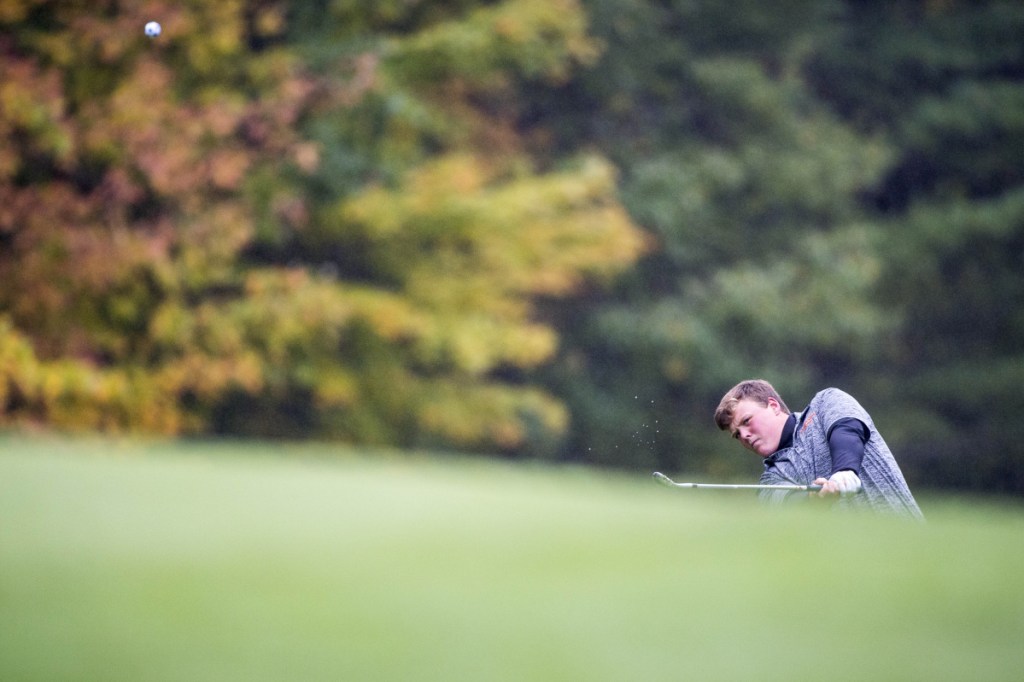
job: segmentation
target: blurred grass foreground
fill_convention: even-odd
[[[1008,680],[1024,668],[1024,516],[1019,508],[925,498],[926,524],[839,515],[810,505],[782,512],[761,508],[747,493],[667,491],[645,479],[565,469],[527,468],[459,459],[338,452],[337,448],[234,443],[154,444],[0,439],[0,680],[217,680],[804,680]]]

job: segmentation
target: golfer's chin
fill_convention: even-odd
[[[778,448],[770,446],[763,441],[758,440],[751,447],[752,451],[763,458],[766,458],[776,452]]]

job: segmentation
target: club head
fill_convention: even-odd
[[[659,472],[653,472],[652,476],[657,482],[670,487],[675,486],[675,483],[669,478],[663,474]]]

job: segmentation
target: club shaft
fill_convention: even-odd
[[[764,490],[797,491],[813,492],[821,490],[821,485],[781,484],[717,484],[682,482],[676,482],[659,472],[654,472],[653,476],[659,482],[665,485],[678,488],[709,489],[750,490]]]

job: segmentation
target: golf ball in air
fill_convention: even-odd
[[[145,26],[144,30],[146,36],[151,37],[155,37],[160,35],[162,29],[160,23],[153,21],[149,21]]]

